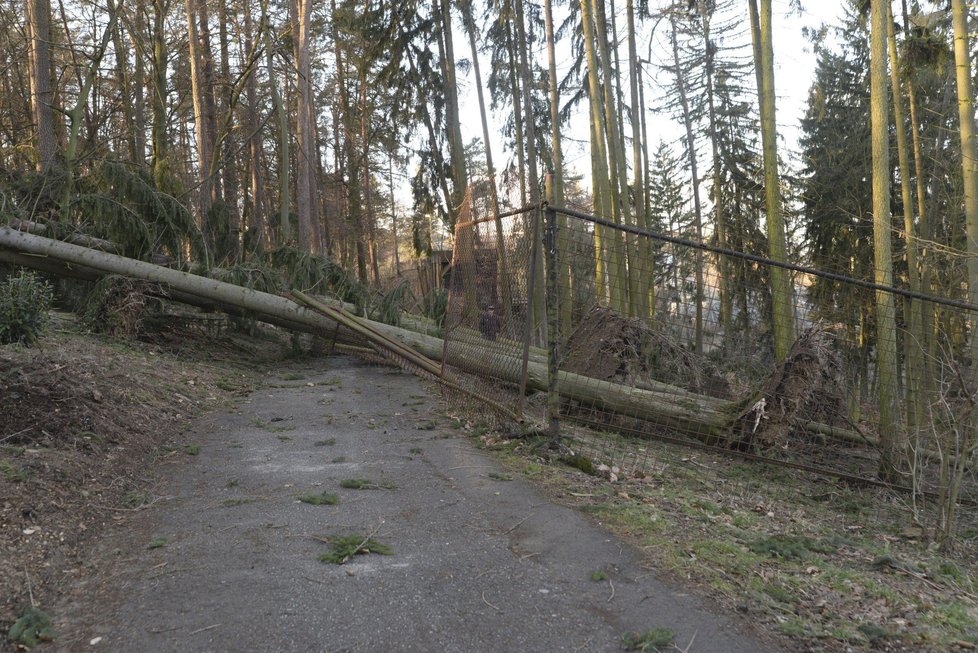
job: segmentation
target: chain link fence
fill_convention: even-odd
[[[928,284],[929,292],[880,285],[834,271],[820,270],[619,224],[571,208],[542,205],[496,218],[466,219],[457,224],[444,332],[443,365],[466,370],[473,392],[514,408],[518,416],[544,425],[575,452],[627,474],[643,474],[655,462],[655,441],[665,441],[795,468],[863,484],[881,485],[906,493],[916,511],[932,506],[940,524],[950,527],[956,505],[978,501],[974,475],[978,437],[975,426],[975,384],[971,348],[976,309],[964,300],[963,276],[954,276],[963,259],[948,249],[932,253],[928,265],[945,276]],[[790,315],[790,340],[779,358],[775,315]],[[877,303],[890,301],[895,309],[891,329],[879,329]],[[777,298],[770,291],[776,272],[790,278],[790,296]]]

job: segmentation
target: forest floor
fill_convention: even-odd
[[[824,479],[660,446],[651,474],[610,482],[540,456],[526,442],[485,428],[478,416],[447,407],[415,378],[343,357],[293,357],[286,341],[175,327],[142,343],[82,334],[68,318],[35,348],[0,347],[0,624],[3,634],[32,604],[51,616],[52,650],[302,650],[316,642],[332,650],[616,650],[627,632],[668,628],[673,638],[662,650],[729,651],[765,648],[804,651],[969,651],[978,645],[977,529],[964,529],[952,553],[940,553],[911,528],[901,497]],[[358,555],[339,566],[324,563],[343,534],[354,538],[353,549],[392,547],[389,556]]]

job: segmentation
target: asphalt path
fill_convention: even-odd
[[[675,631],[675,650],[727,653],[770,651],[739,629],[736,618],[720,615],[703,601],[658,580],[636,551],[575,510],[555,504],[529,481],[513,477],[435,412],[438,404],[417,379],[388,368],[369,366],[351,358],[336,357],[298,364],[291,373],[281,373],[231,412],[198,419],[188,441],[201,446],[198,454],[175,466],[158,492],[163,499],[128,521],[123,535],[105,540],[103,552],[114,560],[103,572],[99,587],[75,599],[74,612],[88,615],[84,627],[69,625],[56,646],[84,651],[349,651],[354,652],[621,651],[623,633],[661,627]],[[342,534],[373,539],[393,549],[392,555],[357,555],[340,566],[318,560]],[[296,499],[301,493],[337,493],[338,505],[309,505]],[[339,484],[346,479],[370,480],[377,489],[345,489]],[[608,579],[591,580],[599,569]]]

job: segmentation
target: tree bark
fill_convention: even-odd
[[[890,182],[888,121],[886,23],[888,16],[885,0],[872,0],[871,9],[872,22],[870,76],[871,98],[874,240],[875,282],[890,286],[893,280],[891,244]],[[900,425],[897,389],[897,348],[894,296],[888,292],[876,291],[877,332],[877,368],[879,392],[880,428],[882,453],[879,476],[886,479],[893,479],[904,458],[905,439]]]
[[[765,186],[769,255],[774,261],[784,262],[787,258],[787,252],[778,169],[776,111],[773,54],[772,25],[772,0],[761,0],[759,15],[757,0],[749,0],[749,7],[755,55],[755,65],[758,69],[758,86]],[[775,354],[778,361],[784,360],[794,340],[793,297],[790,272],[773,266],[769,271],[771,288]]]
[[[50,50],[51,35],[50,30],[51,10],[49,0],[26,0],[27,27],[29,40],[29,50],[31,101],[37,152],[37,171],[43,173],[48,171],[56,164],[57,144],[54,127],[53,110],[54,95],[52,86]]]

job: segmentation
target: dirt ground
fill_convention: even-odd
[[[486,428],[479,415],[451,406],[446,413],[452,436],[479,444],[505,470],[478,474],[478,483],[509,487],[505,480],[526,478],[555,501],[582,512],[640,550],[646,571],[665,576],[670,586],[711,598],[737,622],[755,628],[773,648],[802,651],[928,651],[973,650],[978,646],[978,528],[963,528],[953,550],[941,552],[910,525],[906,498],[834,481],[655,444],[645,445],[656,462],[650,473],[610,481],[555,462],[523,440],[511,440]],[[165,479],[198,466],[211,452],[190,429],[201,417],[232,413],[254,389],[276,384],[305,387],[286,339],[253,338],[178,325],[148,342],[122,341],[82,334],[70,318],[63,318],[37,348],[0,347],[0,632],[4,633],[27,606],[70,606],[93,581],[112,584],[125,557],[118,547],[105,549],[106,539],[154,537],[129,556],[144,563],[157,535],[153,525],[170,503]],[[273,422],[271,413],[252,423],[259,435],[286,448],[294,445],[290,422]],[[64,637],[47,647],[59,650],[97,650],[85,645],[96,638],[119,635],[108,628]],[[222,477],[204,498],[221,508],[234,479]],[[591,586],[621,592],[617,577],[597,578]],[[500,602],[489,595],[476,602],[492,614]],[[361,424],[368,435],[381,425],[380,416]],[[159,544],[160,555],[176,555],[172,541]],[[711,650],[702,639],[691,650]],[[4,637],[0,650],[15,650]],[[419,395],[418,404],[439,405]],[[465,460],[461,467],[489,463]],[[424,458],[408,450],[398,456]],[[248,500],[233,509],[248,510]]]

